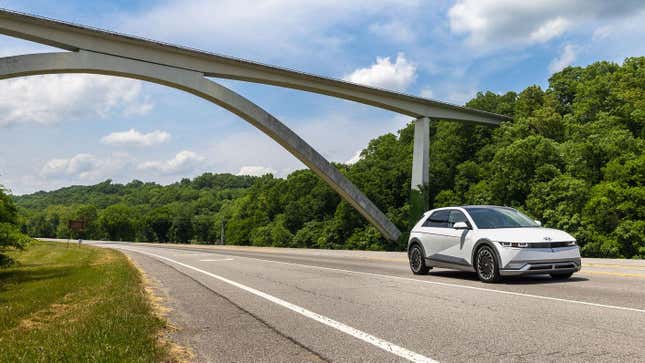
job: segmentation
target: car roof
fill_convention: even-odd
[[[472,208],[505,208],[512,209],[512,208],[507,206],[491,205],[460,205],[458,206],[449,206],[437,208],[430,210],[427,211],[423,214],[427,214],[431,212],[436,211],[448,209],[452,209],[459,208],[463,209]]]

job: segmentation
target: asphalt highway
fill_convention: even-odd
[[[94,245],[118,249],[130,256],[155,284],[172,311],[169,318],[178,329],[173,338],[192,349],[196,361],[276,361],[283,362],[328,361],[342,362],[351,361],[381,362],[402,361],[428,362],[495,361],[645,361],[645,261],[593,259],[583,259],[583,270],[567,281],[553,281],[547,276],[511,278],[500,284],[481,284],[473,274],[434,268],[428,276],[412,276],[404,253],[312,250],[244,247],[95,242]]]

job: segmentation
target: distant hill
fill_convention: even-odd
[[[257,178],[250,176],[238,176],[230,174],[218,174],[206,173],[193,179],[183,179],[179,182],[164,186],[154,183],[146,183],[136,180],[126,184],[118,184],[108,180],[91,186],[71,186],[48,192],[41,191],[31,194],[13,197],[19,207],[36,210],[43,209],[53,205],[91,204],[100,209],[122,202],[131,205],[147,204],[151,207],[158,207],[173,202],[189,200],[197,196],[186,192],[209,191],[215,193],[237,193],[236,191],[250,187]]]

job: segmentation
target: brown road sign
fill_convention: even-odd
[[[69,220],[68,225],[70,229],[76,232],[78,232],[84,230],[85,226],[85,221],[83,220]]]

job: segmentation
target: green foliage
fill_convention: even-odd
[[[110,206],[103,210],[99,218],[99,223],[105,233],[105,237],[109,240],[120,241],[128,241],[134,239],[134,232],[133,213],[131,208],[124,204],[116,204],[111,206]]]
[[[627,58],[622,66],[602,61],[585,67],[569,67],[551,76],[547,89],[533,85],[518,93],[481,92],[465,106],[515,117],[496,128],[433,119],[430,128],[430,183],[423,192],[431,207],[461,204],[498,204],[514,206],[529,213],[549,227],[564,229],[576,236],[586,256],[644,258],[645,175],[645,57]],[[386,241],[348,204],[309,170],[298,170],[283,179],[267,175],[259,178],[210,173],[167,186],[134,181],[126,185],[114,184],[109,180],[93,186],[65,188],[48,193],[42,192],[15,198],[26,219],[24,229],[32,235],[67,237],[66,220],[81,216],[91,222],[86,237],[211,243],[221,238],[220,227],[225,224],[226,243],[245,245],[402,250],[406,241]],[[354,165],[335,165],[405,233],[410,228],[415,207],[409,204],[414,126],[411,122],[397,133],[391,133],[372,139]]]
[[[19,220],[18,211],[13,201],[4,191],[0,185],[0,267],[6,267],[12,264],[13,260],[6,252],[17,249],[24,249],[31,240],[29,237],[22,233],[18,226]]]

